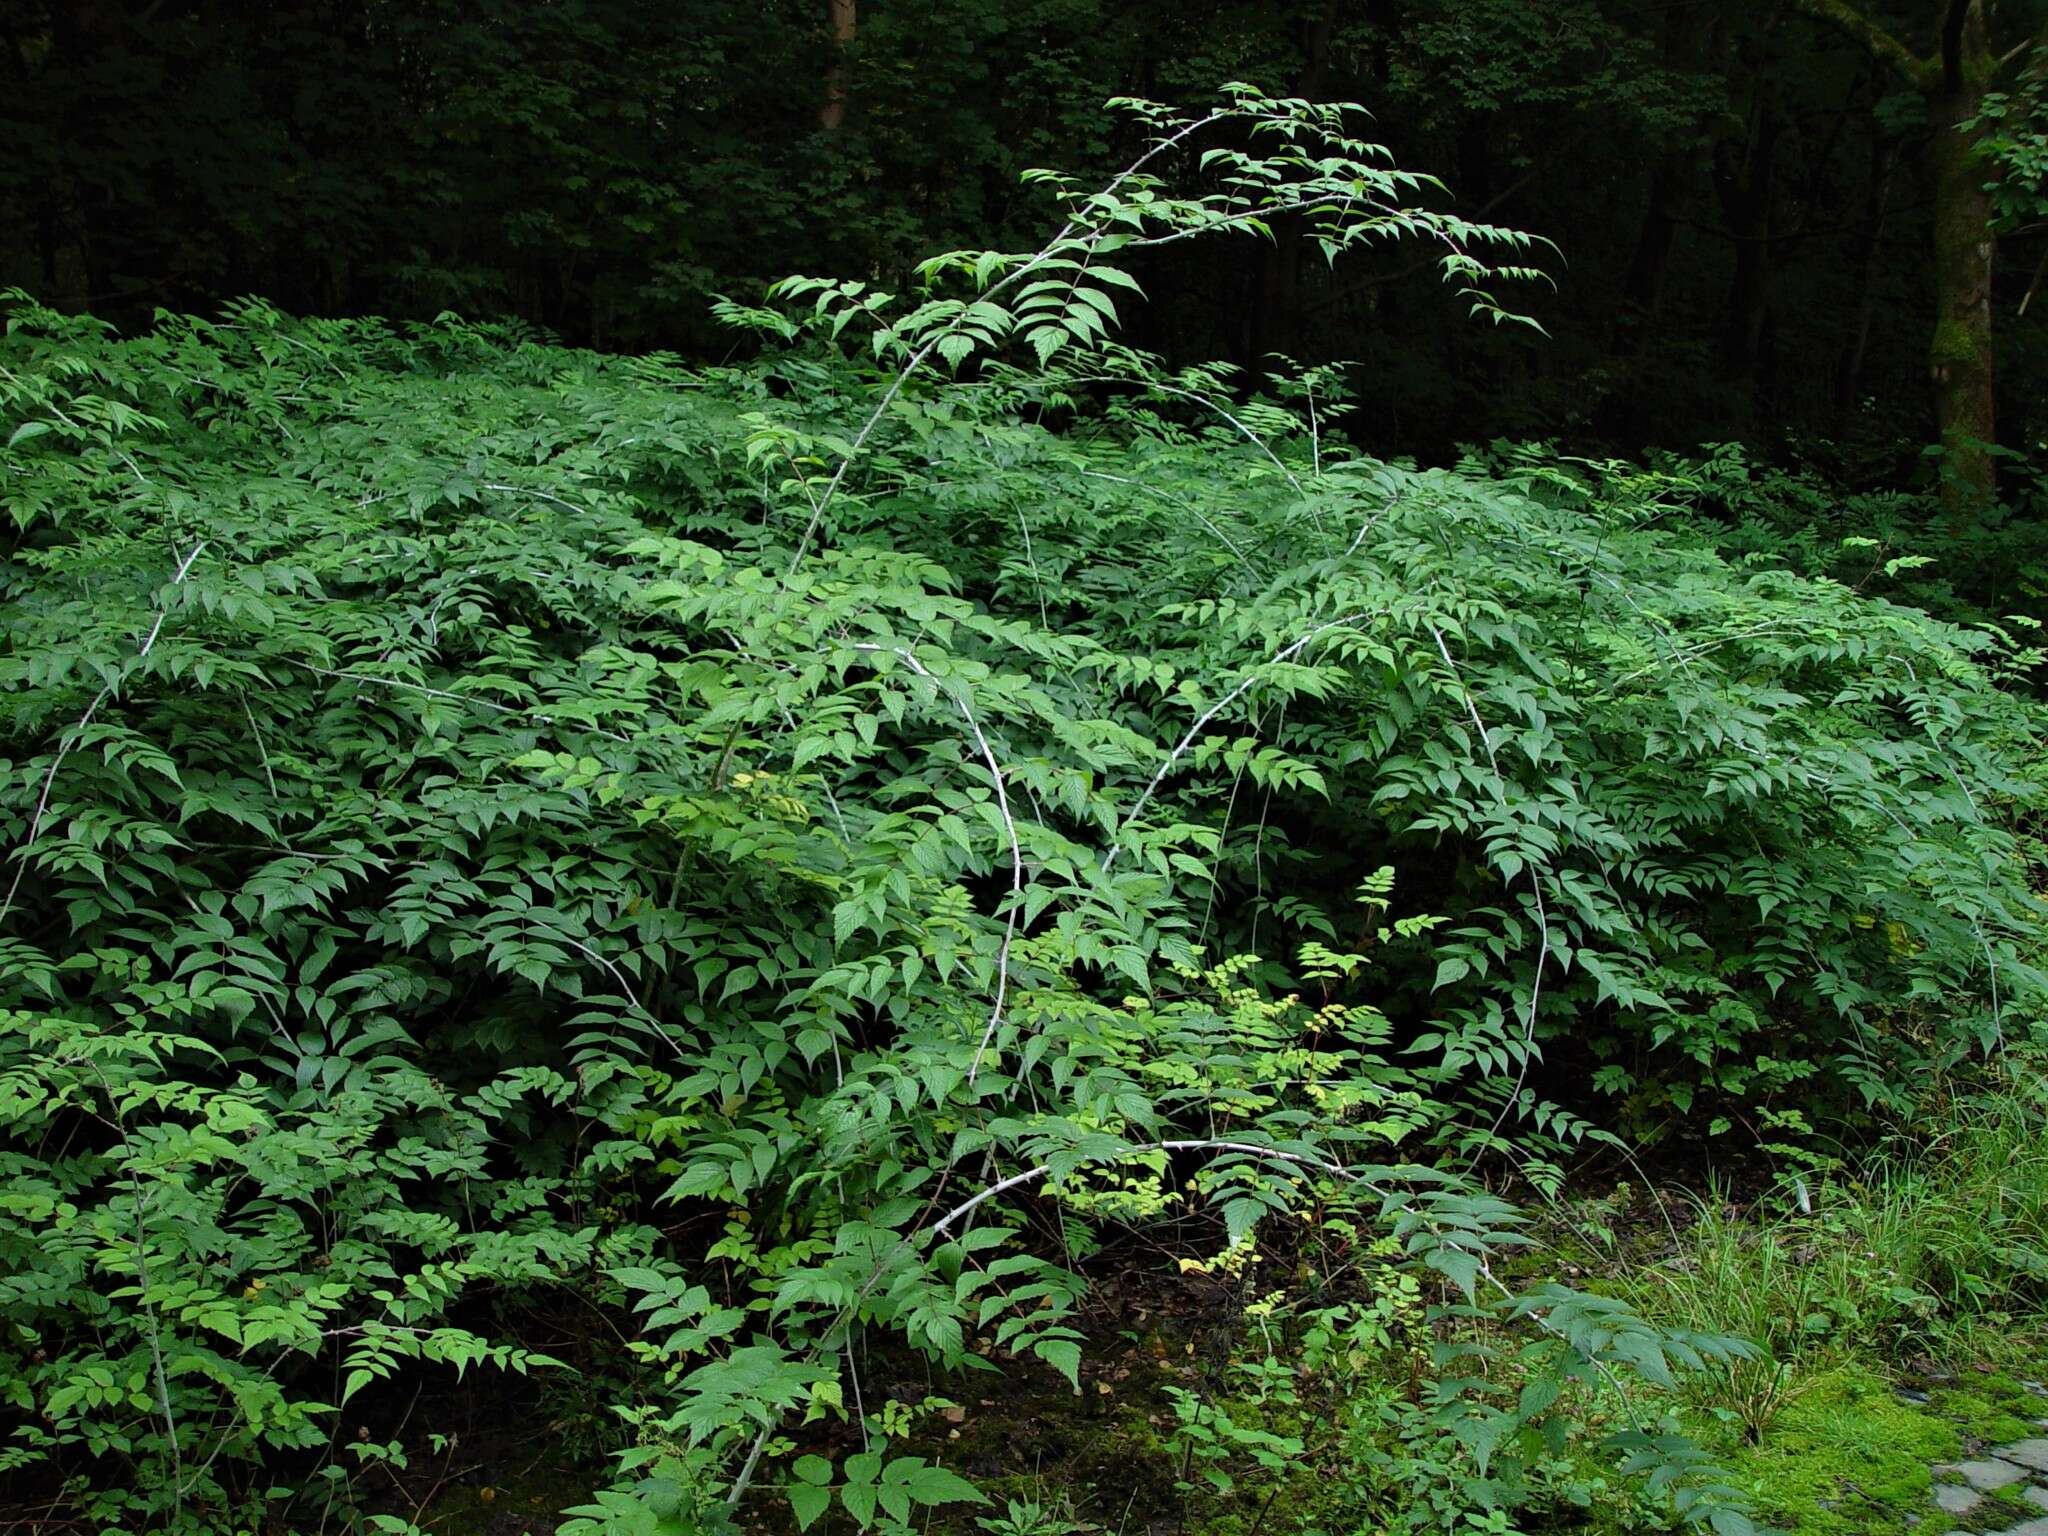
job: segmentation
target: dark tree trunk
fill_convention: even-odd
[[[1733,238],[1734,261],[1722,324],[1721,359],[1727,376],[1746,385],[1752,414],[1768,417],[1765,344],[1769,329],[1776,196],[1775,173],[1781,122],[1774,97],[1763,88],[1751,110],[1749,132],[1741,146],[1725,146],[1717,158],[1714,181],[1725,222]]]
[[[857,0],[826,0],[827,20],[831,30],[834,59],[827,73],[825,98],[819,110],[819,126],[828,132],[837,130],[843,125],[846,109],[846,95],[844,53],[855,39],[857,28]]]
[[[1683,178],[1683,155],[1666,154],[1650,177],[1647,192],[1647,203],[1623,289],[1624,305],[1637,319],[1646,320],[1657,310],[1678,226],[1675,214],[1681,200],[1678,191]]]
[[[1849,34],[1926,98],[1932,134],[1935,320],[1929,352],[1929,367],[1939,438],[1944,451],[1942,502],[1951,515],[1973,514],[1996,495],[1992,283],[1996,241],[1986,170],[1964,125],[1976,118],[1999,63],[1992,44],[1987,0],[1939,0],[1935,7],[1940,41],[1932,57],[1917,56],[1851,0],[1793,0],[1799,9]],[[2036,47],[2048,42],[2045,32],[2030,40]]]
[[[1979,113],[1985,88],[1984,74],[1966,59],[1958,77],[1929,103],[1935,126],[1933,154],[1936,317],[1929,358],[1940,440],[1945,451],[1943,500],[1949,511],[1963,513],[1978,509],[1995,495],[1995,416],[1991,288],[1995,246],[1986,170],[1974,152],[1973,140],[1957,127]]]

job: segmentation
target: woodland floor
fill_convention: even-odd
[[[1184,1498],[1166,1436],[1173,1423],[1168,1388],[1227,1395],[1229,1363],[1246,1355],[1248,1286],[1200,1273],[1178,1273],[1169,1247],[1134,1238],[1098,1257],[1087,1317],[1091,1339],[1078,1391],[1037,1362],[1006,1361],[982,1383],[939,1382],[916,1355],[876,1353],[863,1364],[864,1400],[912,1405],[912,1420],[898,1449],[940,1461],[974,1480],[992,1499],[1031,1498],[1072,1510],[1076,1536],[1291,1536],[1314,1525],[1315,1475],[1252,1482],[1232,1501]],[[1754,1438],[1705,1410],[1696,1427],[1754,1499],[1762,1524],[1797,1536],[2048,1536],[2048,1350],[2019,1331],[1978,1358],[1881,1360],[1852,1350],[1799,1370]],[[444,1436],[416,1454],[370,1507],[404,1515],[438,1536],[546,1536],[604,1474],[590,1416],[604,1409],[582,1393],[476,1374],[443,1399],[412,1410]],[[1598,1290],[1679,1250],[1690,1199],[1678,1194],[1609,1210],[1611,1247],[1572,1257],[1573,1224],[1548,1234],[1547,1256],[1572,1283]],[[796,1433],[797,1450],[838,1458],[863,1449],[853,1425],[822,1421]],[[796,1527],[780,1497],[762,1489],[746,1529],[784,1536]],[[1635,1536],[1615,1515],[1592,1512],[1583,1520],[1528,1527],[1530,1531]]]

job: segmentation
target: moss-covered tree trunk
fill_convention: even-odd
[[[1941,442],[1944,449],[1944,501],[1952,511],[1968,511],[1989,501],[1996,491],[1992,445],[1995,440],[1993,343],[1991,288],[1995,243],[1986,169],[1962,125],[1974,119],[1981,108],[1985,74],[1964,61],[1959,80],[1934,94],[1929,104],[1936,128],[1932,157],[1934,185],[1934,274],[1937,310],[1929,361]]]
[[[1854,0],[1793,0],[1799,9],[1855,38],[1883,66],[1926,98],[1932,132],[1935,318],[1929,361],[1936,417],[1944,457],[1943,504],[1953,514],[1979,509],[1995,495],[1995,428],[1991,280],[1996,241],[1986,166],[1976,153],[1973,127],[2000,62],[1993,48],[1989,0],[1933,0],[1937,47],[1923,57],[1878,23]]]

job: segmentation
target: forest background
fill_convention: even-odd
[[[1854,485],[1901,474],[1927,434],[1929,339],[1946,277],[1934,260],[1948,139],[1990,141],[2011,176],[1967,172],[1958,240],[1999,242],[1976,274],[1998,335],[1996,443],[2025,453],[2041,433],[2043,310],[2031,304],[2048,238],[2039,205],[2031,8],[1763,1],[1448,0],[1297,4],[900,3],[668,5],[611,0],[515,7],[449,3],[77,4],[7,8],[0,279],[121,322],[256,293],[295,313],[519,316],[576,345],[727,356],[708,304],[798,270],[896,283],[932,251],[1009,244],[1037,226],[1021,171],[1051,164],[1086,176],[1118,165],[1130,131],[1101,104],[1118,95],[1184,100],[1242,78],[1276,94],[1368,103],[1377,139],[1454,189],[1456,211],[1556,241],[1555,288],[1526,302],[1550,338],[1451,324],[1458,307],[1412,250],[1332,268],[1284,221],[1271,242],[1181,247],[1140,264],[1152,297],[1125,338],[1176,361],[1347,360],[1363,408],[1351,428],[1370,451],[1436,457],[1499,437],[1559,439],[1584,452],[1740,442],[1828,467]]]

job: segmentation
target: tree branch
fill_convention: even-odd
[[[1997,67],[2002,69],[2019,59],[2037,50],[2048,50],[2048,27],[2044,27],[2040,32],[2027,36],[1998,58]],[[2040,61],[2037,60],[2035,67],[2040,68]]]
[[[1893,69],[1912,85],[1924,89],[1930,84],[1936,65],[1934,61],[1921,58],[1847,0],[1794,0],[1794,7],[1811,18],[1833,27],[1861,45],[1880,63]],[[1959,7],[1967,0],[1956,0]]]

